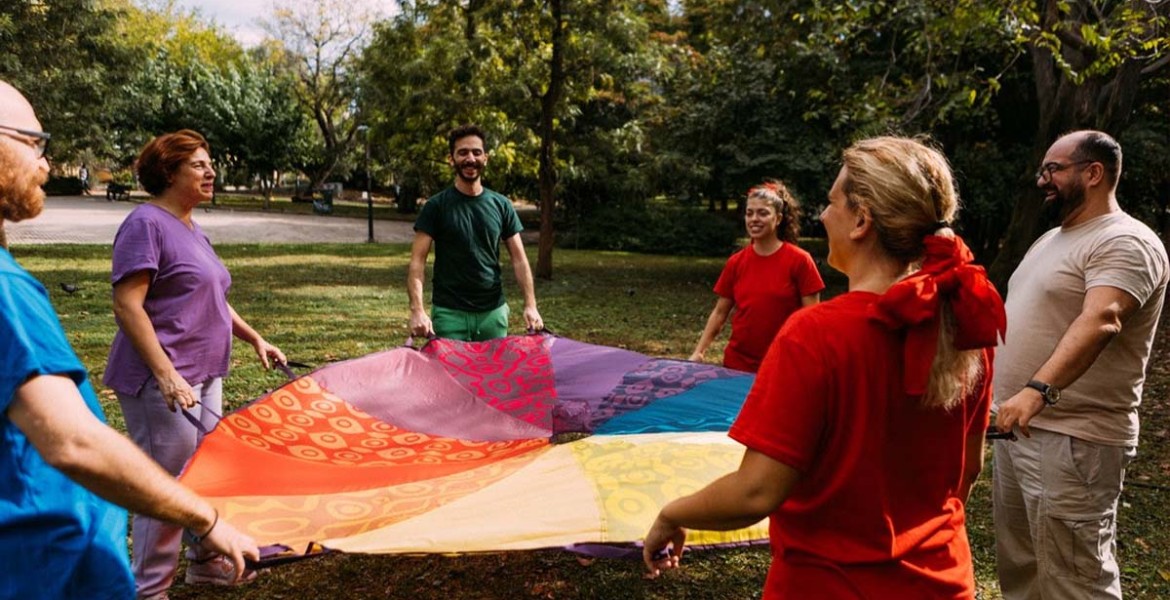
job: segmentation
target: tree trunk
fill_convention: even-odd
[[[555,111],[564,87],[564,36],[565,24],[562,17],[562,0],[549,0],[553,20],[552,45],[550,64],[550,78],[548,88],[541,98],[540,130],[541,140],[539,162],[539,181],[541,222],[536,277],[547,280],[552,280],[552,262],[555,237],[555,230],[553,221],[555,205],[555,191],[557,175],[555,169],[555,136],[554,119]]]
[[[1006,293],[1008,280],[1030,246],[1045,230],[1054,225],[1045,218],[1042,195],[1035,185],[1034,170],[1039,167],[1048,147],[1062,134],[1081,129],[1096,129],[1117,137],[1128,124],[1141,79],[1142,63],[1131,59],[1109,73],[1088,78],[1079,85],[1058,65],[1051,51],[1043,47],[1034,45],[1029,48],[1038,109],[1038,123],[1034,133],[1030,164],[1025,166],[1011,219],[995,259],[989,268],[989,275],[1002,293]],[[1077,71],[1082,70],[1092,62],[1091,48],[1077,47],[1076,43],[1064,43],[1061,58]],[[1062,17],[1058,9],[1057,0],[1046,0],[1040,27],[1050,32]],[[1074,13],[1068,16],[1082,22],[1087,15]]]

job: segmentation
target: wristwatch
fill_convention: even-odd
[[[1036,380],[1030,380],[1026,385],[1026,387],[1034,389],[1040,392],[1044,403],[1049,406],[1057,404],[1061,397],[1061,390],[1055,386]]]

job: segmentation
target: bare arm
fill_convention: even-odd
[[[270,357],[279,364],[283,364],[288,361],[282,351],[277,347],[269,343],[245,321],[244,321],[229,303],[228,307],[231,315],[232,325],[232,332],[234,336],[252,345],[265,369],[271,368]]]
[[[434,334],[433,326],[430,318],[427,314],[423,298],[423,289],[427,258],[432,247],[433,239],[428,233],[416,231],[412,244],[407,279],[407,288],[410,312],[409,323],[411,335],[429,336]]]
[[[800,476],[798,471],[757,451],[747,449],[738,470],[719,479],[694,494],[675,500],[662,509],[644,540],[644,561],[651,576],[657,576],[662,568],[677,568],[685,544],[686,528],[709,530],[730,530],[750,526],[767,516],[783,503]],[[670,546],[667,558],[655,560],[654,555]]]
[[[712,311],[709,316],[700,338],[689,360],[696,362],[702,362],[706,352],[725,324],[727,319],[735,305],[731,298],[719,297]]]
[[[523,243],[518,233],[504,240],[509,253],[515,277],[524,299],[524,316],[527,327],[537,331],[543,329],[544,324],[537,308],[534,286],[534,282],[529,263],[523,247]]]
[[[157,334],[144,307],[144,303],[150,284],[150,272],[139,271],[119,281],[113,288],[113,310],[121,329],[152,373],[169,408],[174,411],[176,407],[189,408],[195,405],[197,398],[192,388],[177,371],[158,339]]]
[[[958,496],[966,503],[969,497],[970,493],[982,470],[985,458],[985,431],[977,429],[969,434],[966,440],[965,462]]]
[[[801,303],[802,307],[806,307],[814,305],[820,303],[820,296],[819,292],[814,294],[803,296],[801,298]]]
[[[73,381],[63,376],[35,376],[19,388],[8,410],[8,417],[27,437],[46,462],[98,496],[135,512],[173,523],[200,534],[210,531],[203,543],[207,548],[228,556],[236,563],[236,574],[244,573],[244,556],[259,559],[255,542],[224,521],[216,522],[219,516],[210,504],[174,479],[126,438],[104,424],[90,412]]]
[[[1110,286],[1099,286],[1087,290],[1080,315],[1072,322],[1049,358],[1032,377],[1059,388],[1065,388],[1072,384],[1089,369],[1114,337],[1121,332],[1124,323],[1140,307],[1137,299],[1121,289]],[[1026,437],[1030,436],[1029,421],[1045,407],[1040,391],[1029,388],[1025,388],[1000,405],[996,425],[1000,431],[1007,432],[1017,425]]]

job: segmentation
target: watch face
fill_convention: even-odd
[[[1061,397],[1061,393],[1060,389],[1052,386],[1049,386],[1045,394],[1046,398],[1050,404],[1054,404],[1059,401]]]

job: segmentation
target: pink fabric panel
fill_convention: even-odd
[[[400,348],[348,361],[332,364],[313,373],[313,377],[331,392],[370,415],[401,428],[427,434],[470,440],[493,441],[549,437],[550,431],[504,413],[488,405],[450,376],[440,362],[411,349]]]

